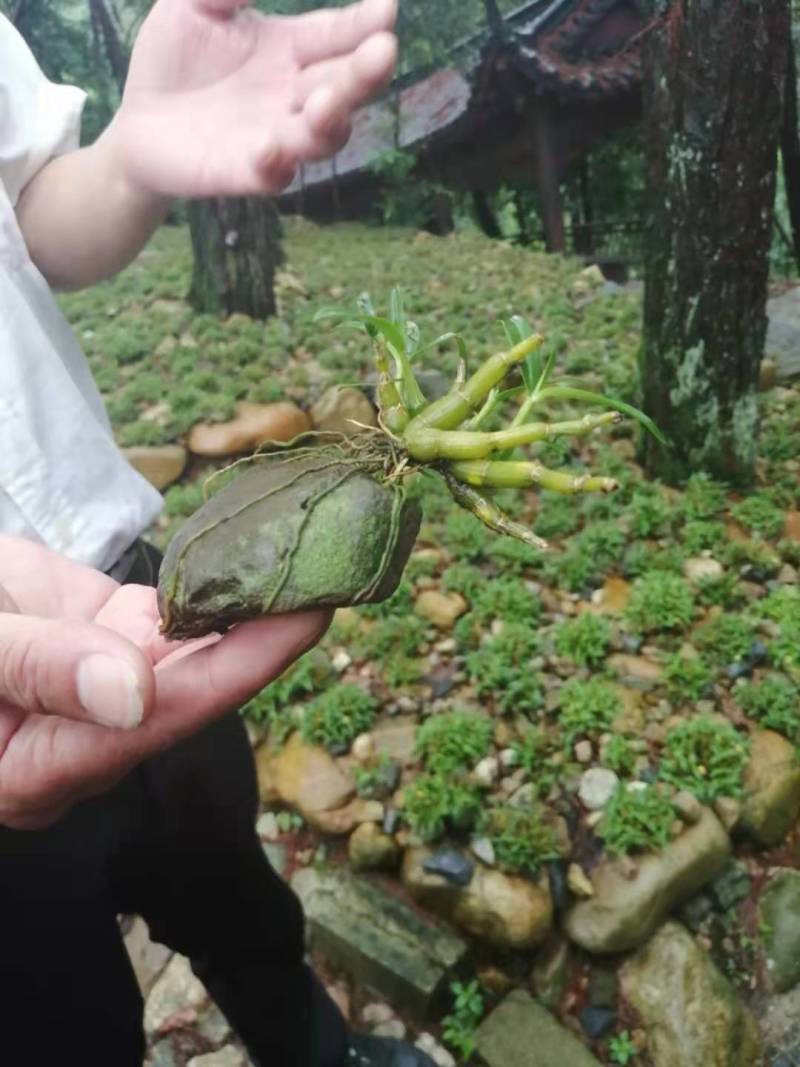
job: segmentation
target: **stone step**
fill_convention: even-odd
[[[302,901],[309,925],[312,946],[323,952],[327,958],[352,974],[357,983],[369,987],[399,1008],[407,1010],[419,1021],[427,1017],[446,988],[452,971],[464,957],[468,947],[462,939],[432,919],[426,918],[372,881],[355,876],[344,869],[321,870],[305,867],[294,875],[290,884]]]

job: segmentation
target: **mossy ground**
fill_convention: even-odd
[[[572,810],[583,855],[603,849],[576,799],[577,784],[588,765],[607,766],[625,780],[675,778],[675,730],[699,713],[709,716],[709,766],[697,770],[705,801],[715,759],[713,718],[743,742],[761,723],[800,741],[800,389],[784,387],[762,394],[758,484],[750,495],[736,494],[697,475],[683,490],[648,484],[636,461],[636,442],[630,428],[540,450],[554,466],[585,465],[621,480],[617,495],[566,499],[547,493],[501,493],[502,505],[554,544],[546,557],[512,540],[494,538],[472,517],[458,511],[436,479],[420,479],[414,490],[422,498],[426,517],[416,551],[397,596],[379,609],[341,612],[322,646],[337,669],[305,674],[303,685],[283,691],[301,704],[338,685],[357,683],[375,698],[379,724],[399,710],[423,723],[453,709],[492,717],[490,755],[498,757],[499,774],[480,784],[484,805],[501,807],[521,788],[552,812]],[[634,403],[641,300],[636,289],[609,291],[585,278],[577,262],[538,255],[469,233],[442,240],[406,231],[352,225],[324,228],[290,220],[286,234],[287,268],[280,285],[281,316],[263,325],[238,315],[227,321],[193,314],[183,302],[189,283],[190,251],[186,230],[165,227],[133,267],[111,283],[63,298],[63,306],[86,348],[121,445],[179,441],[196,421],[228,418],[237,399],[267,401],[287,397],[308,405],[331,383],[366,383],[372,371],[364,336],[313,322],[319,306],[350,305],[367,289],[376,307],[385,307],[391,287],[401,284],[424,339],[455,329],[466,337],[473,364],[503,343],[497,319],[519,313],[544,332],[559,354],[559,368]],[[456,826],[439,811],[440,797],[424,787],[412,791],[415,822],[435,834],[448,829],[465,844],[482,807],[470,800]],[[166,513],[154,535],[163,544],[182,517],[198,506],[205,464],[194,464],[184,483],[168,491]],[[431,589],[462,596],[467,608],[451,633],[438,630],[414,612],[418,595]],[[423,772],[424,743],[400,770],[406,791]],[[448,348],[428,355],[428,367],[451,376],[458,356]],[[735,797],[740,765],[727,764],[722,789]],[[286,736],[285,708],[258,714]],[[472,794],[471,766],[450,783]],[[753,692],[768,678],[768,702]],[[603,623],[575,625],[594,612]],[[608,1042],[593,1045],[607,1063]],[[685,774],[679,784],[691,790],[692,776]],[[615,841],[631,839],[622,826]],[[483,743],[474,758],[487,759]]]

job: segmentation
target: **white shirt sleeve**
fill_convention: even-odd
[[[49,160],[78,146],[81,115],[86,95],[76,87],[57,85],[47,79],[20,34],[5,16],[0,15],[0,180],[11,203],[15,204],[23,188]]]

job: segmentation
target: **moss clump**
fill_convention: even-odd
[[[670,829],[675,818],[675,809],[669,798],[659,788],[652,786],[632,789],[620,784],[604,811],[603,817],[598,827],[598,834],[603,840],[607,851],[616,855],[645,851],[655,852],[665,847],[670,839]]]
[[[432,716],[423,723],[416,734],[416,752],[426,769],[432,773],[445,775],[468,770],[487,754],[492,740],[492,724],[490,719],[477,713],[457,710]]]
[[[372,727],[377,709],[377,703],[374,698],[356,685],[344,684],[333,688],[318,697],[306,708],[302,723],[302,734],[307,741],[332,749],[348,748],[354,739]]]
[[[741,796],[743,775],[750,749],[749,738],[737,732],[731,724],[703,715],[685,721],[671,730],[667,736],[659,772],[661,780],[692,793],[705,803],[713,803],[719,796],[734,797]]]

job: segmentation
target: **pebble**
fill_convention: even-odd
[[[452,1055],[437,1042],[434,1037],[425,1031],[419,1035],[415,1046],[432,1058],[437,1067],[457,1067],[456,1062]]]
[[[593,757],[593,747],[591,742],[587,740],[581,740],[575,744],[573,751],[576,759],[579,763],[584,764],[590,763]]]
[[[695,825],[700,819],[702,815],[702,805],[698,799],[692,794],[685,790],[681,790],[674,795],[672,799],[673,804],[680,816],[687,825]]]
[[[347,670],[352,665],[352,659],[345,649],[338,649],[334,654],[331,661],[335,671],[340,674]]]
[[[517,752],[512,748],[504,748],[499,755],[500,764],[504,769],[508,769],[516,767],[518,763],[518,759]]]
[[[741,816],[741,804],[736,798],[722,796],[716,799],[713,805],[713,809],[727,831],[730,832],[736,826]]]
[[[403,1040],[406,1036],[406,1028],[402,1021],[396,1018],[393,1018],[374,1027],[372,1033],[376,1036],[399,1040]]]
[[[567,883],[571,892],[577,897],[581,899],[587,899],[594,896],[594,888],[590,880],[580,865],[576,863],[570,863],[567,874]]]
[[[488,866],[493,867],[496,861],[495,850],[493,845],[490,839],[485,837],[472,839],[470,846],[472,852],[479,860]]]
[[[473,863],[459,850],[451,848],[445,848],[437,851],[423,861],[423,870],[429,874],[440,875],[452,883],[464,887],[471,882],[475,868]]]
[[[365,762],[371,758],[374,753],[375,744],[372,735],[368,733],[364,733],[357,736],[353,742],[351,750],[353,757],[361,763]]]
[[[280,830],[276,814],[273,812],[266,812],[259,817],[256,824],[256,831],[261,838],[271,841],[275,841],[279,839],[280,835]]]
[[[490,787],[496,783],[499,777],[500,764],[498,759],[492,756],[488,756],[481,760],[476,766],[474,770],[474,774],[478,781],[485,785]]]
[[[366,1026],[373,1027],[386,1023],[394,1018],[394,1013],[390,1006],[381,1002],[371,1002],[364,1006],[361,1012],[361,1019]]]
[[[619,779],[616,773],[606,768],[590,768],[582,775],[578,792],[579,798],[586,809],[590,811],[600,811],[606,806],[614,794],[619,785]]]

